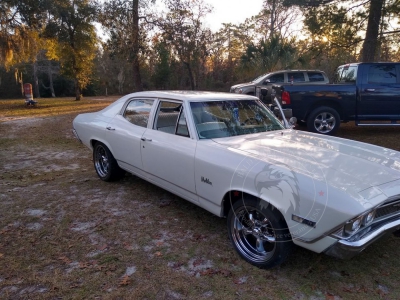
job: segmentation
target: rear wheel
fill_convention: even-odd
[[[104,181],[114,181],[120,179],[124,176],[125,172],[118,165],[115,159],[109,149],[103,143],[99,142],[95,144],[93,152],[93,159],[94,165],[96,172],[100,178]]]
[[[234,203],[228,215],[228,231],[230,239],[235,249],[241,257],[251,264],[261,268],[270,268],[280,264],[286,260],[292,248],[292,244],[291,237],[284,220],[279,211],[266,204],[260,205],[263,200],[255,199],[250,199],[246,200],[240,200]]]
[[[323,134],[328,135],[334,135],[339,128],[340,124],[340,117],[337,111],[330,107],[319,107],[312,111],[307,120],[307,128],[309,131]]]

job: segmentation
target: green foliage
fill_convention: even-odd
[[[52,18],[46,27],[45,33],[46,37],[54,38],[58,41],[57,52],[61,62],[61,72],[68,78],[75,80],[76,100],[80,99],[81,92],[90,82],[93,69],[93,61],[95,57],[97,46],[97,38],[95,28],[92,22],[96,21],[97,13],[96,2],[85,0],[78,0],[72,1],[58,0],[52,2],[49,8]]]
[[[242,57],[242,66],[246,69],[256,70],[258,74],[260,74],[276,70],[289,68],[297,63],[296,47],[294,45],[294,40],[286,40],[282,39],[278,36],[274,36],[268,40],[262,40],[257,44],[249,44],[245,53]]]

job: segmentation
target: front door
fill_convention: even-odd
[[[153,128],[146,130],[142,137],[141,144],[141,148],[143,167],[149,180],[161,186],[166,189],[194,202],[198,201],[196,194],[196,190],[194,176],[194,163],[197,140],[191,138],[189,132],[186,120],[185,111],[181,102],[168,100],[161,100],[158,106],[154,121]]]
[[[366,82],[363,82],[360,88],[360,96],[358,100],[357,107],[358,117],[361,119],[365,118],[367,119],[371,119],[371,117],[378,119],[380,118],[384,119],[391,118],[400,118],[400,79],[399,79],[395,64],[377,64],[373,65],[370,65],[366,71],[368,75]]]

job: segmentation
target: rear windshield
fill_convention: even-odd
[[[334,82],[337,83],[355,83],[357,78],[357,73],[358,65],[352,66],[349,65],[339,66],[338,68],[335,75]]]

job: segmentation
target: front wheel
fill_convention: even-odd
[[[330,107],[319,107],[312,111],[307,120],[307,128],[309,131],[323,134],[328,135],[334,135],[339,128],[340,124],[340,117],[337,111]]]
[[[270,268],[280,264],[285,261],[291,251],[292,245],[291,237],[284,220],[280,213],[274,208],[258,199],[249,199],[245,200],[240,200],[234,203],[228,215],[228,231],[230,239],[235,249],[241,257],[251,264],[261,268]]]
[[[118,166],[117,162],[108,148],[102,142],[97,142],[94,147],[93,154],[93,159],[94,165],[96,172],[100,178],[104,181],[114,181],[119,179],[123,177],[125,172]]]

